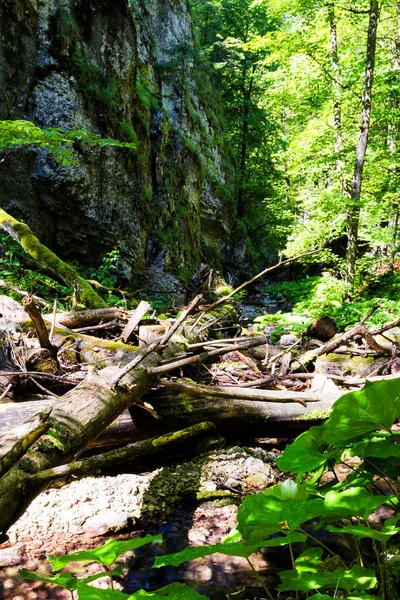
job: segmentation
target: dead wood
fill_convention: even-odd
[[[53,345],[50,340],[46,325],[41,314],[41,313],[34,300],[31,296],[25,296],[22,303],[24,309],[28,314],[35,328],[39,342],[41,348],[45,349],[49,351],[51,356],[55,356],[58,352],[58,348]]]
[[[141,301],[138,306],[133,312],[130,317],[121,334],[121,339],[124,343],[128,343],[133,335],[135,329],[146,313],[150,309],[150,304],[145,301]]]
[[[5,532],[47,483],[37,481],[33,483],[32,476],[41,472],[72,461],[94,440],[127,408],[133,404],[141,402],[142,395],[154,385],[155,377],[151,371],[158,366],[162,357],[146,347],[135,351],[133,357],[123,369],[115,364],[102,369],[97,373],[92,371],[85,380],[54,403],[52,412],[49,419],[51,427],[27,452],[22,460],[18,461],[0,480],[0,532]],[[202,316],[186,341],[180,335],[177,340],[171,339],[167,349],[172,353],[181,351],[185,344],[199,342],[199,333],[203,328],[208,316]],[[232,312],[232,308],[222,307],[219,311],[221,315]],[[177,430],[175,426],[169,429]]]
[[[147,394],[145,399],[150,402],[161,418],[157,421],[151,420],[148,414],[134,406],[129,409],[138,431],[145,431],[149,434],[156,435],[174,428],[181,428],[205,421],[213,422],[222,435],[232,435],[244,438],[249,436],[278,437],[282,435],[287,437],[305,430],[313,425],[321,423],[328,415],[338,395],[332,394],[332,398],[326,394],[324,400],[310,403],[305,407],[299,402],[284,403],[230,398],[224,398],[216,396],[200,396],[160,388]]]
[[[201,396],[215,396],[230,399],[238,399],[265,401],[281,403],[299,402],[306,408],[306,402],[318,402],[322,400],[332,400],[335,395],[329,394],[321,394],[309,392],[296,392],[272,390],[250,389],[243,388],[236,386],[210,386],[190,383],[184,380],[172,381],[165,379],[161,379],[160,384],[165,387],[190,394]],[[342,394],[337,394],[336,399]]]
[[[87,474],[92,474],[102,469],[122,462],[133,461],[143,457],[147,458],[157,453],[165,452],[183,443],[186,443],[194,438],[206,434],[215,429],[215,424],[208,422],[203,422],[181,430],[172,432],[159,437],[152,438],[134,443],[111,451],[82,460],[59,466],[37,473],[31,477],[31,481],[40,483],[52,481],[61,477],[80,476]]]
[[[70,329],[81,328],[108,322],[118,319],[126,319],[129,312],[116,307],[109,308],[101,308],[97,309],[57,313],[56,318],[56,324],[61,325]],[[53,316],[47,314],[45,318],[51,321]]]
[[[161,375],[182,367],[201,363],[205,362],[212,357],[222,355],[232,351],[243,350],[265,343],[266,339],[265,337],[261,336],[242,343],[238,342],[237,344],[228,345],[208,351],[176,361],[156,367],[152,370],[152,375]]]
[[[337,327],[336,323],[334,319],[328,316],[324,316],[318,318],[313,321],[306,331],[307,335],[322,341],[327,341],[333,337],[337,332]]]

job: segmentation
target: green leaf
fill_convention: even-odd
[[[268,489],[264,493],[247,496],[239,509],[238,516],[238,528],[242,533],[245,539],[249,541],[254,541],[272,533],[296,528],[301,524],[315,517],[323,515],[326,511],[323,498],[311,499],[306,485],[288,480],[282,484],[278,484]]]
[[[77,581],[77,588],[78,596],[79,600],[128,600],[132,597],[118,590],[108,589],[101,589],[90,586],[80,581]]]
[[[209,546],[194,546],[188,547],[180,552],[167,555],[155,558],[154,567],[158,568],[169,565],[174,566],[178,566],[184,562],[207,556],[216,553],[220,553],[229,556],[239,556],[247,559],[251,554],[258,551],[260,547],[277,547],[286,545],[291,543],[302,542],[306,541],[306,535],[299,533],[294,533],[287,536],[278,537],[268,540],[262,540],[251,543],[247,542],[235,543],[220,543]]]
[[[295,566],[296,570],[300,572],[317,573],[322,562],[322,548],[319,547],[315,548],[309,548],[298,557],[295,561]]]
[[[69,573],[59,573],[52,576],[34,572],[24,568],[19,571],[19,576],[23,579],[40,581],[55,584],[65,589],[72,591],[77,589],[77,585],[78,581],[74,576]],[[103,576],[108,574],[106,573],[100,575]]]
[[[316,470],[326,463],[330,455],[321,453],[321,448],[325,448],[326,444],[322,440],[322,427],[312,427],[309,431],[305,432],[296,438],[295,441],[286,448],[282,456],[277,459],[277,464],[280,470],[284,472],[297,473],[301,475],[307,472],[311,472]]]
[[[63,568],[72,561],[93,562],[98,562],[106,566],[111,566],[120,555],[128,551],[138,548],[151,542],[162,542],[162,535],[157,535],[153,536],[149,535],[143,538],[140,537],[122,541],[112,540],[108,540],[103,546],[90,550],[80,551],[67,555],[56,556],[52,555],[47,556],[54,570],[59,570]]]
[[[355,539],[359,539],[366,538],[377,540],[385,543],[394,535],[400,532],[400,527],[391,526],[387,526],[380,531],[375,530],[368,527],[362,524],[358,524],[360,525],[337,527],[331,526],[327,526],[328,531],[334,532],[345,533],[352,535]]]
[[[325,496],[324,503],[326,510],[325,514],[332,517],[347,516],[357,516],[366,519],[377,507],[387,503],[391,500],[395,501],[396,497],[388,497],[374,496],[365,489],[358,487],[352,487],[338,492],[334,490],[329,491]]]
[[[159,598],[170,598],[173,600],[208,600],[207,597],[197,592],[190,587],[184,584],[177,582],[175,582],[159,589],[151,592],[140,590],[129,596],[129,600],[156,600]]]
[[[350,571],[343,568],[331,572],[327,571],[316,573],[310,573],[295,571],[297,570],[284,571],[280,573],[280,577],[283,583],[278,586],[278,591],[310,591],[322,588],[333,589],[343,589],[347,591],[356,590],[364,590],[372,588],[376,585],[377,581],[374,571],[355,565]]]
[[[400,434],[393,434],[393,437],[390,433],[377,432],[366,436],[360,441],[351,446],[351,454],[362,459],[366,457],[377,457],[381,459],[392,457],[400,458]]]
[[[338,399],[333,406],[332,413],[324,425],[323,439],[329,444],[338,447],[348,447],[350,442],[372,431],[382,429],[389,430],[400,414],[400,380],[387,380],[373,383],[366,383],[365,387],[361,390],[347,394]]]

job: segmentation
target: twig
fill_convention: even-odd
[[[58,399],[59,397],[59,396],[50,391],[36,381],[33,377],[29,377],[29,381],[30,381],[36,385],[40,390],[45,392],[47,394]]]
[[[288,264],[306,256],[309,256],[323,251],[323,249],[319,249],[307,252],[306,252],[284,261],[281,261],[273,266],[269,267],[261,272],[250,280],[242,284],[234,290],[229,294],[221,298],[217,301],[207,308],[205,312],[208,312],[214,309],[221,304],[226,302],[243,289],[257,280],[268,273],[269,273]]]
[[[160,346],[163,347],[166,345],[169,340],[194,309],[199,305],[203,298],[201,294],[195,297],[189,305],[188,308],[184,310],[175,322],[171,327],[165,334],[160,342]]]
[[[57,304],[56,300],[54,300],[53,309],[53,318],[49,335],[50,342],[51,342],[55,327],[56,323]]]
[[[0,401],[2,401],[7,395],[11,390],[13,386],[10,382],[4,391],[1,395],[0,397]]]
[[[213,356],[218,356],[232,351],[245,349],[265,343],[266,339],[265,337],[260,337],[244,343],[240,345],[234,345],[228,346],[207,352],[203,352],[197,355],[168,364],[153,368],[150,372],[153,375],[159,375],[170,372],[171,370],[192,364],[202,362]]]
[[[3,280],[0,280],[0,287],[2,287],[10,290],[15,292],[24,297],[30,296],[39,304],[47,308],[52,308],[51,304],[48,303],[40,297],[25,291],[21,290],[15,286],[11,285]]]

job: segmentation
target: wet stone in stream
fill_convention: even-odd
[[[51,572],[46,553],[61,554],[95,547],[104,543],[110,538],[125,539],[138,535],[161,532],[164,537],[164,545],[150,545],[122,556],[119,561],[124,571],[124,577],[115,583],[117,588],[130,594],[140,588],[154,589],[176,580],[185,582],[211,598],[225,598],[227,593],[258,584],[245,559],[215,555],[185,564],[179,568],[150,569],[155,556],[181,550],[188,544],[207,545],[218,542],[234,527],[238,508],[244,493],[260,492],[275,482],[278,474],[275,468],[276,453],[236,446],[225,450],[213,451],[183,463],[165,467],[144,475],[124,474],[76,480],[58,489],[48,489],[38,496],[9,532],[10,541],[0,546],[0,598],[7,600],[30,600],[71,599],[70,593],[41,582],[22,581],[18,577],[18,569],[24,567],[35,570]],[[76,564],[70,571],[82,578],[100,570],[99,564]],[[262,570],[268,568],[261,554],[255,558],[256,566]],[[99,587],[108,587],[107,577],[92,584]],[[230,487],[243,493],[232,493]]]

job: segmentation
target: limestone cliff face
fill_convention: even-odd
[[[152,264],[182,275],[197,265],[201,258],[214,261],[222,258],[231,225],[231,204],[226,189],[226,166],[218,139],[221,135],[221,127],[215,111],[212,87],[198,57],[190,12],[186,0],[0,0],[0,120],[27,119],[44,128],[83,129],[120,140],[137,142],[137,152],[122,148],[74,147],[77,165],[60,166],[46,150],[32,147],[7,152],[0,164],[0,204],[17,218],[23,218],[41,239],[64,258],[94,264],[112,249],[119,249],[121,256],[120,265],[126,278],[132,281]]]

